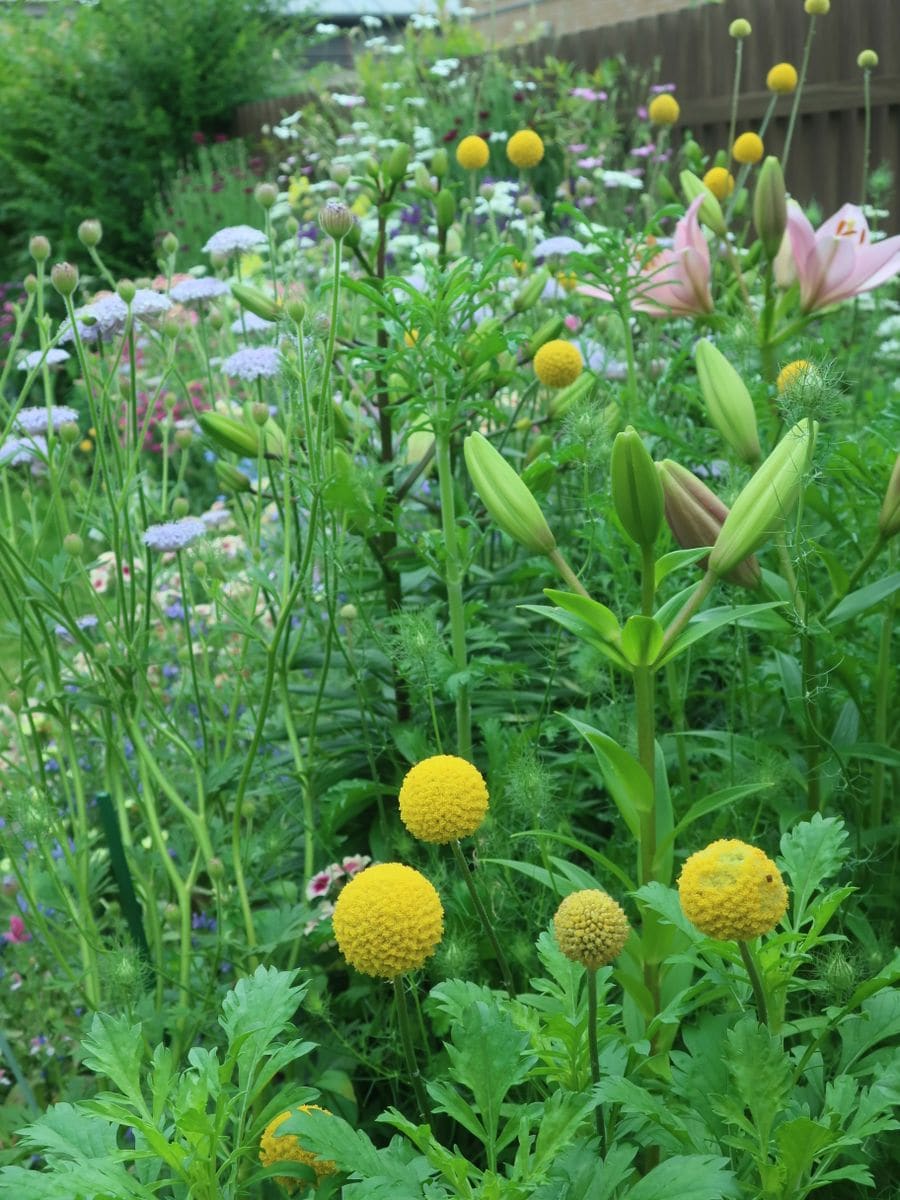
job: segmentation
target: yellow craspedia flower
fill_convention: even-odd
[[[798,83],[798,72],[792,64],[785,62],[772,66],[767,75],[766,84],[768,89],[777,94],[790,94],[794,92]]]
[[[557,282],[562,289],[567,292],[573,292],[578,284],[578,278],[574,272],[558,271],[555,277]]]
[[[805,0],[804,7],[806,13],[810,15],[826,15],[830,10],[830,0]]]
[[[734,192],[735,182],[733,175],[725,167],[713,167],[707,171],[702,180],[704,184],[720,202],[724,202]]]
[[[259,1159],[264,1167],[286,1162],[300,1162],[312,1168],[315,1173],[317,1182],[325,1176],[336,1173],[337,1167],[333,1161],[320,1159],[313,1152],[303,1149],[296,1135],[290,1133],[278,1137],[277,1130],[292,1114],[291,1110],[287,1110],[269,1122],[260,1139]],[[290,1193],[296,1192],[303,1180],[290,1176],[275,1176],[276,1180]],[[330,1111],[317,1105],[300,1105],[296,1111],[304,1112],[321,1111],[331,1115]]]
[[[651,123],[657,125],[674,125],[680,117],[680,107],[677,101],[671,94],[663,93],[653,98],[648,107],[648,116]]]
[[[477,768],[464,759],[449,755],[437,755],[416,763],[405,776],[399,795],[400,817],[408,831],[419,840],[436,844],[444,844],[471,835],[482,824],[489,805],[489,797],[485,780]]]
[[[801,386],[807,382],[813,382],[818,380],[818,373],[812,363],[808,360],[796,360],[789,363],[781,369],[776,380],[777,391],[781,394],[794,387]]]
[[[589,889],[572,893],[563,900],[554,917],[554,929],[559,947],[566,957],[591,969],[606,965],[616,958],[622,950],[630,934],[630,926],[622,907],[600,889]]]
[[[404,343],[407,348],[413,348],[416,344],[419,338],[419,333],[418,329],[412,329],[404,332],[403,337]]]
[[[539,348],[534,358],[534,370],[540,382],[551,388],[563,388],[575,381],[581,373],[583,364],[580,352],[572,343],[561,339],[557,339],[548,342]]]
[[[538,165],[544,156],[544,142],[534,130],[526,129],[517,132],[508,140],[506,148],[507,156],[512,164],[521,169],[527,169]]]
[[[348,963],[363,974],[389,979],[418,968],[433,954],[443,935],[443,908],[437,891],[425,877],[413,868],[396,862],[368,867],[352,879],[339,893],[332,919],[334,932],[339,950]]]
[[[776,865],[760,849],[735,839],[720,839],[689,857],[683,867],[677,884],[683,914],[702,932],[717,939],[745,941],[773,929],[785,914],[787,906],[787,890]]]
[[[753,132],[746,132],[736,139],[732,148],[732,153],[735,160],[742,164],[756,164],[762,159],[764,152],[764,144],[759,135]]]
[[[488,144],[482,137],[475,135],[471,135],[464,138],[456,148],[456,159],[460,166],[467,170],[475,170],[483,168],[489,162],[490,152]]]

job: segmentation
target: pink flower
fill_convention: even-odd
[[[15,943],[24,943],[30,941],[32,935],[26,931],[24,922],[21,916],[13,915],[9,919],[9,931],[3,933],[2,937],[6,942]]]
[[[692,202],[685,215],[677,224],[672,247],[659,249],[648,260],[644,255],[635,260],[630,271],[633,287],[631,294],[631,308],[654,316],[691,315],[712,312],[713,304],[710,288],[710,257],[708,245],[699,224],[697,213],[704,197],[699,196]],[[611,302],[613,296],[607,289],[584,285],[577,290],[581,293]]]
[[[360,855],[345,857],[342,861],[342,866],[348,877],[352,877],[364,868],[370,864],[371,860],[370,856]]]
[[[789,286],[795,279],[799,281],[801,305],[804,312],[810,312],[845,300],[875,288],[900,273],[900,235],[872,243],[866,218],[858,206],[846,204],[815,231],[797,204],[789,205],[786,235],[776,261],[776,276],[782,286]]]
[[[569,96],[573,98],[589,101],[605,101],[608,97],[607,92],[600,90],[599,91],[586,87],[577,87],[570,90]]]
[[[318,873],[312,877],[307,885],[306,892],[306,899],[311,900],[326,895],[330,888],[332,883],[332,878],[331,871],[327,869]]]

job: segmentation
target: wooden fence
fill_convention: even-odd
[[[734,17],[749,19],[753,34],[743,42],[743,67],[738,131],[757,128],[771,98],[764,85],[769,67],[785,60],[799,67],[810,22],[801,0],[727,0],[720,2],[532,42],[503,52],[519,60],[539,65],[548,53],[589,70],[620,53],[630,65],[650,68],[658,62],[660,80],[675,83],[682,110],[680,130],[688,129],[709,153],[726,146],[736,45],[727,30]],[[890,217],[881,227],[900,233],[900,0],[832,0],[830,14],[816,18],[809,73],[791,149],[787,185],[802,204],[815,199],[827,216],[846,201],[859,202],[863,154],[863,77],[855,61],[861,49],[874,49],[881,60],[871,76],[872,118],[870,165],[887,164],[896,183],[889,201]],[[235,134],[250,135],[310,98],[300,95],[243,106],[235,115]],[[792,97],[781,97],[765,136],[766,150],[779,155],[783,149]]]

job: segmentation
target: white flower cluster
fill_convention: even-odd
[[[24,434],[29,437],[46,433],[49,428],[58,431],[61,426],[67,423],[77,422],[78,414],[76,410],[65,406],[37,406],[20,409],[16,419],[16,426]]]
[[[222,229],[213,234],[204,245],[203,252],[227,255],[252,251],[264,246],[267,242],[266,233],[244,224]]]
[[[205,535],[207,527],[200,518],[186,517],[179,520],[150,526],[143,535],[144,544],[151,550],[162,553],[180,551],[188,547],[199,538]]]
[[[179,282],[172,287],[169,294],[171,299],[181,304],[202,303],[229,294],[230,290],[227,284],[220,280],[213,277],[196,277]]]

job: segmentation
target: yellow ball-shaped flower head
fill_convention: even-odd
[[[526,129],[517,132],[508,140],[506,148],[507,156],[512,164],[521,169],[527,169],[537,166],[544,156],[544,142],[534,130]]]
[[[400,817],[410,833],[419,840],[436,844],[445,844],[470,835],[480,827],[488,809],[489,796],[485,781],[478,769],[464,759],[449,755],[436,755],[414,765],[405,777],[399,793]]]
[[[787,890],[776,865],[759,849],[735,839],[721,839],[687,858],[677,883],[683,913],[701,932],[716,939],[745,941],[773,929],[785,914],[787,906]]]
[[[466,170],[477,170],[483,168],[489,162],[490,152],[488,144],[482,137],[475,135],[471,135],[464,138],[457,147],[456,152],[457,163]]]
[[[334,932],[339,950],[348,963],[364,974],[391,980],[404,973],[419,968],[433,954],[443,935],[443,908],[437,891],[425,877],[413,868],[397,863],[387,863],[369,867],[354,877],[341,891],[337,899],[332,919]]]
[[[653,98],[648,107],[648,116],[651,123],[655,125],[667,126],[674,125],[680,117],[680,106],[675,98],[671,94],[663,93]]]
[[[583,362],[579,350],[570,342],[560,339],[556,339],[546,343],[539,348],[534,358],[534,370],[540,382],[551,388],[564,388],[576,380],[583,370]]]
[[[621,952],[630,934],[630,927],[623,909],[609,895],[598,889],[589,889],[572,893],[563,900],[554,917],[554,929],[560,949],[567,958],[580,963],[590,969],[596,969],[613,961]]]
[[[333,1161],[320,1159],[313,1153],[303,1148],[295,1134],[278,1135],[277,1130],[293,1113],[289,1110],[275,1117],[266,1127],[260,1140],[259,1158],[264,1167],[287,1162],[298,1162],[308,1166],[315,1172],[317,1184],[323,1177],[336,1173],[337,1167]],[[276,1180],[290,1193],[296,1192],[303,1180],[289,1176],[275,1176]],[[317,1105],[300,1105],[296,1111],[307,1113],[311,1111],[320,1111],[331,1115],[330,1111]]]
[[[779,373],[776,380],[776,384],[779,394],[783,394],[785,391],[802,388],[808,385],[812,385],[820,382],[821,378],[815,366],[808,360],[795,360],[784,366]]]
[[[703,178],[703,183],[721,203],[726,201],[734,191],[735,183],[733,175],[725,167],[714,167],[707,171]]]
[[[764,144],[759,135],[753,132],[746,132],[736,139],[732,148],[732,153],[735,160],[742,164],[756,164],[761,160],[764,154]]]
[[[830,0],[805,0],[804,7],[806,13],[810,15],[826,15],[830,10]]]
[[[774,65],[769,71],[766,80],[767,88],[772,92],[778,94],[790,94],[795,91],[798,83],[798,72],[792,64],[785,62]]]

